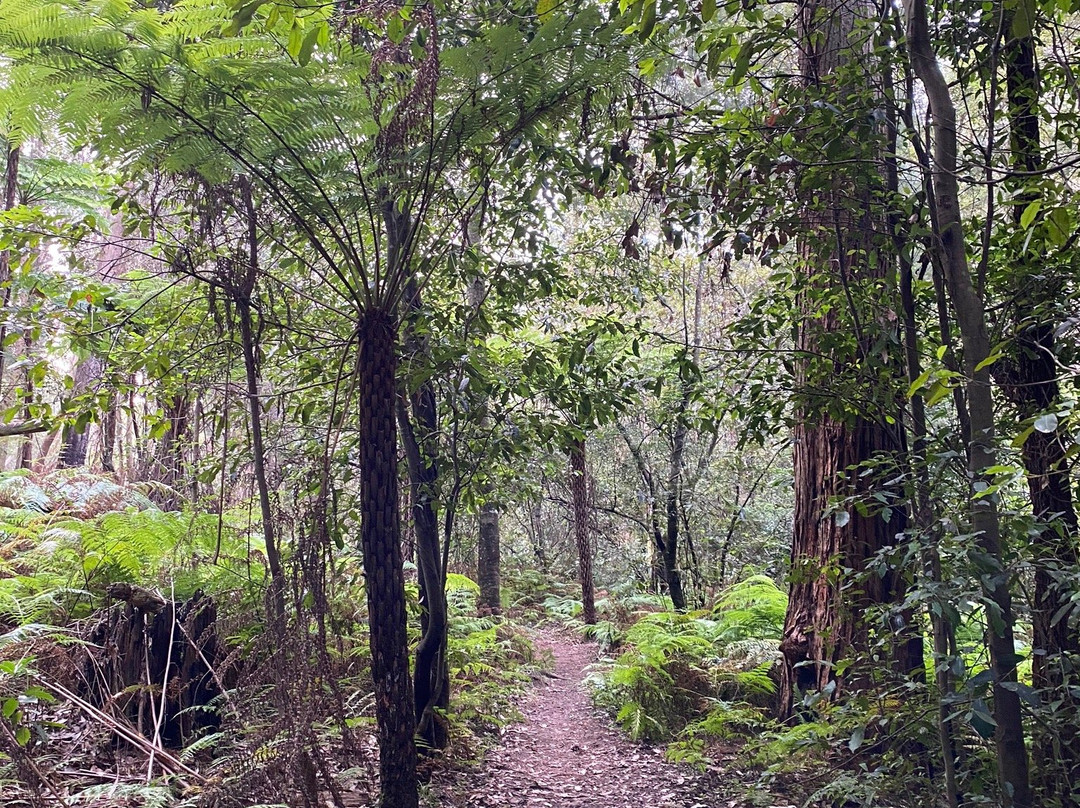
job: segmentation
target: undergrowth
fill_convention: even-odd
[[[589,677],[595,703],[612,714],[620,727],[636,740],[668,743],[669,758],[701,764],[705,759],[704,750],[710,740],[730,737],[736,732],[763,725],[776,690],[773,674],[787,598],[766,576],[754,576],[727,589],[712,608],[684,613],[665,611],[632,611],[625,631],[608,619],[580,630],[587,636],[596,636],[604,647],[622,649],[615,661],[594,671]]]

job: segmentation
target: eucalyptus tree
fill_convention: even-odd
[[[667,219],[705,233],[703,251],[727,266],[752,258],[774,268],[767,295],[754,302],[740,341],[748,350],[752,381],[730,410],[749,414],[745,423],[765,435],[782,422],[792,428],[795,506],[791,554],[791,594],[782,647],[785,658],[780,709],[790,711],[797,691],[836,690],[838,677],[856,687],[871,680],[871,670],[850,663],[872,647],[875,620],[903,601],[904,577],[893,553],[907,517],[903,491],[887,485],[905,443],[900,421],[902,389],[894,329],[888,308],[896,293],[891,281],[894,248],[887,231],[888,196],[884,175],[889,141],[883,125],[882,32],[870,3],[810,2],[784,6],[757,4],[740,7],[707,3],[671,24],[692,42],[695,75],[680,70],[687,94],[704,93],[699,103],[678,105],[660,99],[649,149],[656,167],[642,183],[665,190]],[[879,635],[892,635],[895,617],[909,623],[895,642],[896,666],[903,675],[923,668],[919,640],[905,616],[895,612]],[[665,14],[640,21],[642,33],[669,25]]]

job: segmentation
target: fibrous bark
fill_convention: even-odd
[[[834,381],[852,381],[864,369],[875,379],[897,361],[873,354],[866,327],[888,328],[856,296],[861,289],[882,289],[887,264],[878,243],[882,229],[880,194],[884,185],[877,166],[884,152],[872,131],[867,142],[848,141],[857,156],[847,170],[823,180],[827,185],[806,195],[799,249],[808,279],[798,345],[801,357],[796,381],[803,397],[794,434],[795,513],[791,558],[792,582],[781,647],[785,662],[781,678],[780,712],[789,715],[796,692],[823,688],[836,678],[836,663],[868,649],[871,607],[899,603],[903,594],[902,577],[890,567],[881,575],[867,571],[870,563],[904,531],[906,515],[901,506],[866,513],[851,507],[831,516],[831,503],[850,499],[867,502],[881,478],[850,471],[872,460],[893,457],[903,444],[898,427],[887,423],[880,409],[895,411],[889,391],[871,390],[867,400],[855,407],[838,405],[829,391]],[[853,67],[869,50],[865,23],[871,17],[870,5],[839,0],[807,0],[799,5],[802,77],[809,90],[835,92],[837,104],[860,89],[842,83],[869,80],[869,66]],[[917,673],[922,668],[921,641],[905,624],[892,648],[896,665],[903,674]],[[846,300],[819,307],[814,301],[826,283]],[[835,335],[853,332],[853,345],[836,348]],[[846,678],[852,685],[865,679],[856,668]]]
[[[357,329],[360,341],[359,370],[359,421],[361,433],[360,485],[362,518],[361,531],[368,609],[380,766],[382,808],[416,808],[418,804],[413,689],[409,668],[399,509],[397,437],[394,406],[397,399],[397,330],[394,314],[370,305],[361,312]]]
[[[583,611],[582,616],[585,623],[592,624],[596,622],[595,601],[589,528],[590,510],[589,504],[587,470],[584,438],[579,438],[571,442],[569,450],[570,473],[569,480],[572,497],[573,515],[573,525],[578,557],[578,573],[582,594]]]
[[[178,748],[195,739],[199,733],[220,723],[216,711],[207,709],[220,697],[227,672],[211,670],[224,656],[216,632],[216,605],[212,599],[199,592],[183,603],[172,602],[142,587],[123,583],[110,586],[109,596],[122,601],[103,612],[86,637],[88,654],[81,680],[91,703],[96,705],[117,704],[142,734],[152,739],[157,734],[167,744]]]

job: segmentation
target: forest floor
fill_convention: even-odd
[[[491,750],[479,770],[459,773],[451,780],[435,786],[441,805],[457,808],[727,808],[741,804],[737,784],[725,796],[716,771],[702,773],[691,767],[665,762],[662,749],[632,742],[591,706],[583,681],[588,666],[596,662],[596,645],[581,642],[565,632],[544,630],[533,640],[538,652],[550,651],[556,663],[553,678],[544,677],[521,707],[524,720],[507,728],[500,745]]]

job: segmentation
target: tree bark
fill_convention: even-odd
[[[88,425],[77,431],[73,424],[64,425],[62,433],[62,443],[58,466],[65,469],[85,466],[89,441]],[[86,394],[101,381],[105,363],[97,356],[91,355],[78,362],[74,371],[74,384],[72,390],[73,395],[78,396]]]
[[[266,451],[263,433],[262,410],[259,394],[259,373],[252,303],[259,268],[257,222],[251,186],[246,180],[241,180],[241,194],[245,209],[248,257],[244,273],[230,291],[236,306],[245,371],[246,392],[252,441],[253,464],[259,501],[263,535],[271,578],[269,597],[271,624],[279,637],[284,640],[285,600],[285,581],[280,548],[278,543],[265,462]]]
[[[1078,562],[1078,520],[1070,486],[1066,441],[1056,432],[1033,431],[1026,439],[1022,450],[1033,516],[1040,527],[1034,547],[1035,585],[1031,608],[1033,636],[1032,678],[1034,687],[1046,690],[1049,700],[1061,699],[1062,709],[1056,717],[1054,729],[1060,748],[1055,750],[1051,734],[1037,729],[1033,747],[1043,786],[1043,796],[1068,800],[1080,778],[1080,734],[1074,700],[1063,686],[1072,666],[1067,656],[1080,654],[1080,640],[1067,619],[1052,620],[1055,614],[1069,599],[1072,589],[1064,580]],[[1014,303],[1012,314],[1017,334],[1013,359],[999,363],[1002,388],[1016,405],[1021,420],[1030,420],[1061,402],[1057,374],[1054,305],[1062,287],[1043,268],[1042,257],[1026,251],[1018,257],[1019,266],[1009,273]],[[1002,23],[1012,167],[1020,174],[1009,184],[1015,187],[1012,215],[1019,232],[1021,218],[1028,204],[1040,198],[1039,173],[1044,167],[1039,126],[1040,98],[1033,19],[1017,20],[1017,14],[1032,14],[1027,8],[1007,8]]]
[[[408,405],[399,397],[397,413],[410,479],[410,494],[420,587],[422,634],[415,653],[414,694],[417,735],[423,749],[443,749],[449,740],[445,714],[449,706],[450,689],[448,659],[448,610],[445,589],[445,572],[436,501],[439,476],[438,451],[439,420],[434,387],[426,380],[418,389],[407,394]],[[407,318],[404,338],[407,356],[419,360],[430,360],[428,347],[414,329],[413,319],[421,309],[420,292],[414,280],[406,284],[405,310]]]
[[[478,555],[478,582],[480,590],[479,605],[493,613],[499,613],[501,609],[500,541],[499,506],[495,498],[495,486],[489,479],[483,486],[484,500],[480,507],[479,520]]]
[[[980,576],[989,610],[998,612],[989,619],[988,641],[994,682],[995,742],[1002,803],[1008,808],[1030,808],[1032,801],[1020,700],[1016,689],[1018,660],[1014,644],[1014,618],[1010,590],[1011,574],[1004,568],[999,515],[994,498],[979,495],[980,489],[992,482],[985,470],[997,464],[994,412],[989,367],[981,367],[991,350],[984,305],[976,290],[967,261],[957,179],[957,139],[955,106],[931,45],[925,0],[914,0],[907,8],[908,48],[913,69],[924,85],[932,118],[933,156],[932,188],[938,215],[936,234],[944,261],[946,280],[963,343],[970,430],[968,437],[972,528],[981,557],[975,562],[985,568]]]
[[[569,478],[573,507],[573,525],[578,557],[578,569],[579,581],[582,591],[583,619],[586,624],[594,624],[596,619],[591,547],[589,538],[590,508],[588,490],[587,470],[584,438],[579,438],[572,441],[569,448],[570,474]]]
[[[795,500],[789,602],[781,645],[785,663],[781,673],[780,714],[789,716],[798,691],[821,689],[836,679],[836,663],[868,649],[871,607],[899,603],[903,595],[902,577],[891,567],[882,575],[867,572],[868,564],[904,530],[907,515],[899,503],[885,511],[862,514],[856,509],[830,516],[831,502],[850,498],[867,501],[881,478],[848,471],[874,458],[894,456],[902,445],[899,426],[890,426],[872,404],[862,403],[856,412],[833,401],[835,380],[851,383],[861,368],[880,378],[886,374],[872,362],[883,362],[890,374],[894,357],[875,358],[855,291],[885,284],[887,261],[880,244],[882,180],[878,172],[885,144],[851,138],[848,144],[855,156],[826,187],[807,195],[799,248],[809,283],[798,340],[800,355],[796,383],[804,398],[794,432]],[[865,22],[872,18],[870,5],[839,0],[803,0],[798,11],[802,49],[800,68],[804,83],[813,91],[830,90],[840,104],[862,88],[837,86],[837,75],[870,52]],[[905,625],[892,649],[897,668],[906,675],[922,668],[921,648]],[[869,401],[881,401],[887,413],[897,410],[887,383],[868,390]],[[823,283],[835,287],[847,301],[818,307],[813,296],[824,292]],[[830,348],[836,335],[854,331],[854,347]],[[844,678],[850,685],[869,680],[854,669]],[[853,588],[853,577],[862,576]]]
[[[6,155],[2,206],[5,212],[14,209],[18,196],[18,169],[20,158],[20,147],[8,145]],[[11,296],[11,258],[10,249],[2,249],[0,253],[0,288],[2,288],[2,305],[0,311],[7,312],[10,304]],[[0,401],[2,401],[4,375],[6,367],[6,358],[7,326],[6,315],[0,325]]]
[[[116,392],[112,391],[109,396],[109,404],[102,417],[102,467],[105,472],[113,473],[116,471],[115,454],[118,421],[117,400]]]
[[[416,724],[412,682],[410,676],[398,505],[397,431],[395,421],[397,346],[397,330],[393,313],[369,305],[360,314],[358,328],[360,342],[359,369],[359,421],[361,436],[360,486],[362,519],[361,536],[365,572],[380,765],[381,808],[417,808],[418,802],[414,733]]]

